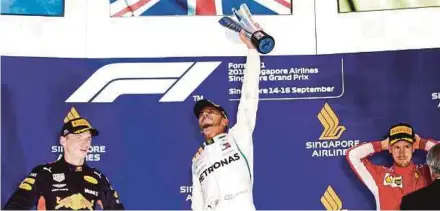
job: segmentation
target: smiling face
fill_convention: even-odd
[[[92,139],[91,134],[89,131],[88,131],[78,134],[69,134],[63,138],[63,135],[60,139],[60,144],[63,146],[65,155],[66,155],[71,158],[76,159],[84,159],[87,155],[89,148],[90,148]]]
[[[389,152],[391,153],[395,164],[400,167],[404,167],[408,166],[411,162],[413,153],[414,151],[413,146],[412,144],[407,142],[408,141],[400,141],[390,146]]]
[[[211,138],[218,134],[224,132],[228,124],[228,121],[218,109],[212,106],[208,106],[204,108],[203,108],[199,115],[198,119],[199,127],[204,135],[206,137]]]

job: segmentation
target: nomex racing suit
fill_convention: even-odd
[[[415,191],[428,185],[432,182],[429,169],[427,165],[417,165],[413,163],[406,167],[400,167],[393,164],[391,167],[387,167],[374,164],[368,160],[368,157],[375,153],[382,151],[381,141],[375,141],[358,145],[352,148],[347,151],[346,158],[352,169],[363,183],[367,186],[374,196],[377,210],[399,210],[402,197],[411,192]],[[437,141],[421,138],[419,148],[427,151],[438,142]]]
[[[121,210],[125,209],[120,201],[118,193],[113,188],[110,184],[106,176],[96,169],[92,168],[87,165],[78,166],[74,166],[66,162],[63,156],[58,161],[38,166],[33,169],[29,176],[24,179],[5,205],[4,209],[20,210],[25,209],[30,209],[35,206],[39,210],[56,210],[60,209],[83,210],[93,210],[98,203],[102,209]]]
[[[192,194],[192,204],[191,206],[193,210],[237,210],[244,211],[255,210],[253,202],[253,141],[252,134],[255,126],[259,95],[260,57],[255,49],[250,49],[248,52],[246,68],[243,81],[241,98],[238,106],[237,121],[235,125],[226,133],[219,134],[212,139],[204,142],[197,152],[193,159],[192,168],[193,185]]]

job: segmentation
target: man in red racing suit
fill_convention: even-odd
[[[369,189],[373,194],[375,198],[377,210],[399,210],[402,197],[405,195],[428,185],[432,182],[430,175],[429,169],[427,165],[422,165],[414,164],[412,160],[412,153],[417,149],[428,151],[433,146],[437,143],[437,141],[426,139],[414,134],[412,127],[406,124],[397,124],[390,129],[388,138],[382,141],[375,141],[358,145],[352,148],[347,151],[346,158],[352,169],[358,177]],[[387,167],[380,165],[376,165],[369,161],[368,157],[375,153],[383,151],[388,150],[391,154],[394,160],[392,167]]]

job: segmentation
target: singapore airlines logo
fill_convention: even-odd
[[[312,157],[328,157],[345,156],[348,149],[359,144],[361,142],[356,139],[339,139],[346,129],[346,126],[340,125],[338,117],[328,103],[325,103],[321,110],[319,112],[317,116],[319,120],[323,127],[323,131],[318,140],[314,141],[309,141],[305,143],[307,149],[311,150]],[[326,139],[328,141],[322,141]]]
[[[346,129],[345,126],[340,126],[339,123],[339,119],[327,102],[321,110],[318,115],[318,118],[324,128],[324,129],[319,139],[322,140],[334,140],[339,138]]]
[[[342,202],[338,195],[335,193],[334,189],[330,186],[328,186],[328,187],[324,194],[321,198],[321,202],[326,209],[327,210],[338,210],[338,211],[342,209]]]

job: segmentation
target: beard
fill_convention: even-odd
[[[214,125],[210,123],[206,123],[208,124],[204,124],[200,126],[200,129],[205,129],[210,127]]]
[[[401,161],[399,162],[395,162],[397,166],[401,167],[405,167],[409,165],[410,163],[410,161]]]
[[[208,117],[204,117],[204,119],[200,122],[202,122],[199,127],[201,128],[199,129],[204,129],[214,126],[214,123],[212,118]]]

